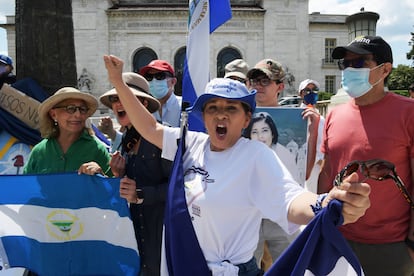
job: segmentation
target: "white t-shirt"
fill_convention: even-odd
[[[222,152],[215,152],[210,150],[210,141],[207,134],[188,131],[186,139],[186,148],[183,165],[184,169],[186,197],[189,211],[197,237],[208,263],[219,263],[227,259],[233,264],[245,263],[251,259],[258,243],[259,229],[262,218],[268,218],[278,223],[286,232],[291,233],[297,230],[299,226],[288,222],[287,213],[291,201],[304,191],[292,178],[290,174],[273,151],[261,142],[242,138],[232,147]],[[177,148],[176,140],[179,136],[180,129],[176,128],[164,128],[163,146],[162,157],[173,161]]]

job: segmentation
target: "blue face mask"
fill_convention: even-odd
[[[151,95],[155,97],[156,99],[160,99],[166,96],[168,92],[169,88],[168,87],[167,81],[166,79],[162,80],[158,80],[154,78],[153,80],[149,82],[149,86]]]
[[[373,86],[379,83],[382,79],[378,80],[375,84],[371,85],[369,81],[370,71],[382,66],[381,64],[371,69],[369,68],[355,68],[349,67],[342,71],[342,87],[349,96],[353,98],[357,98],[362,96],[371,90]]]
[[[305,95],[304,96],[304,103],[307,104],[315,105],[318,99],[318,94],[313,92],[310,92]]]

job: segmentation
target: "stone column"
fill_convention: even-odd
[[[75,56],[73,23],[72,20],[72,7],[71,0],[16,0],[16,59],[17,75],[18,79],[30,77],[37,81],[49,94],[53,94],[57,90],[64,86],[71,86],[76,87],[77,83],[76,60]]]

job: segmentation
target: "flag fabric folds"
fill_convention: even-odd
[[[170,177],[164,222],[165,226],[165,236],[164,240],[165,248],[165,252],[169,276],[191,275],[206,276],[212,275],[211,274],[197,239],[188,210],[185,194],[184,186],[183,157],[185,150],[185,139],[186,127],[184,127],[182,136],[179,142],[178,149],[174,160],[172,172]]]
[[[183,102],[188,102],[191,106],[198,96],[204,92],[205,87],[209,80],[210,76],[210,44],[209,42],[210,34],[232,17],[230,2],[229,0],[189,0],[189,7],[188,38],[187,40],[186,57],[184,65],[183,82]],[[189,113],[189,129],[203,131],[204,129],[203,123]]]
[[[287,275],[297,276],[308,275],[341,275],[346,276],[357,275],[359,276],[364,275],[360,263],[345,239],[342,235],[337,227],[343,223],[342,210],[342,202],[335,199],[330,202],[308,225],[265,274],[266,276]]]
[[[103,144],[109,151],[111,147],[111,141],[107,139],[105,135],[92,123],[91,126],[92,130],[94,131],[95,135]]]
[[[126,200],[119,197],[119,178],[106,178],[101,176],[79,175],[75,173],[66,173],[62,174],[36,175],[21,175],[17,176],[5,175],[0,176],[0,266],[4,268],[17,267],[24,267],[40,275],[135,275],[139,273],[140,261],[132,222],[129,215],[129,209]]]

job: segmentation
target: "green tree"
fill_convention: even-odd
[[[388,80],[388,86],[390,90],[407,90],[409,85],[414,82],[414,67],[412,67],[405,65],[401,65],[401,64],[396,67],[398,68],[393,68]]]
[[[412,65],[410,66],[414,67],[414,32],[412,32],[410,33],[412,37],[411,38],[410,42],[408,43],[411,48],[410,52],[407,53],[406,56],[407,54],[407,59],[412,61]]]

